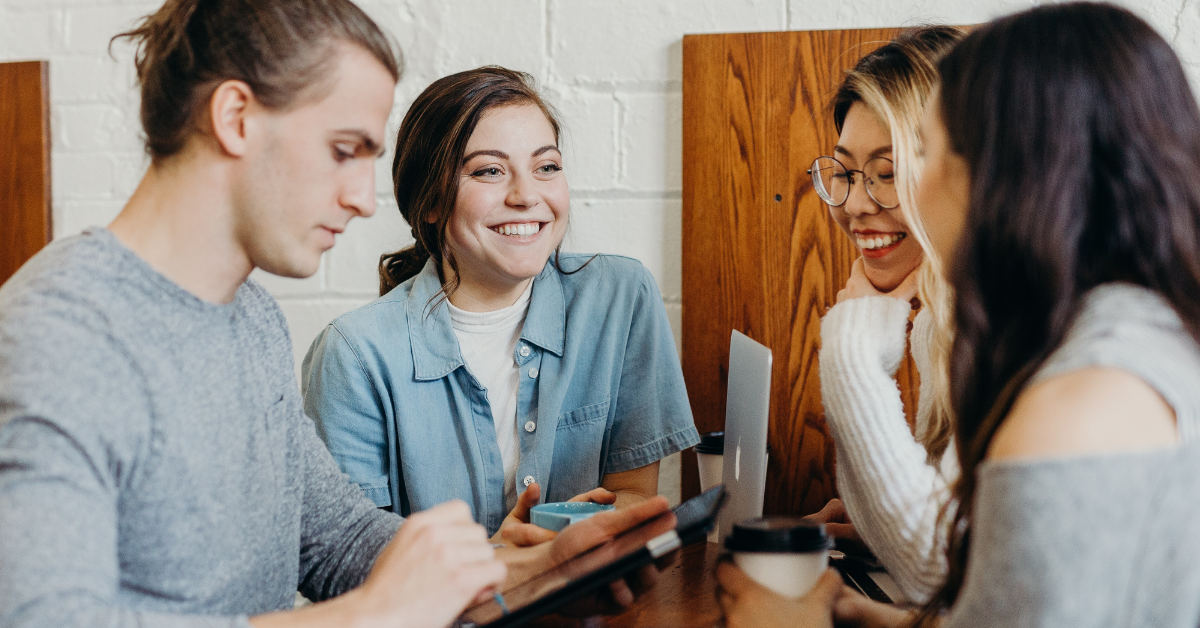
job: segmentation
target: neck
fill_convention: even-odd
[[[491,312],[514,305],[534,278],[521,280],[515,283],[488,281],[482,281],[472,277],[470,272],[459,275],[459,286],[449,298],[450,303],[459,309],[470,312]],[[443,275],[449,280],[455,272],[445,263]]]
[[[108,228],[119,240],[158,272],[202,300],[221,304],[233,301],[237,290],[254,268],[250,258],[235,236],[234,214],[226,165],[217,160],[204,159],[189,150],[160,164],[152,164],[131,198]]]

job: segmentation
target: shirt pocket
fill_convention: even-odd
[[[553,486],[548,501],[564,501],[598,487],[602,478],[601,465],[610,401],[606,399],[601,402],[588,405],[560,414],[557,426],[552,470]]]

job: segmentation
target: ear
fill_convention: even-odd
[[[224,153],[230,156],[241,157],[247,152],[247,116],[254,101],[253,92],[245,82],[234,80],[227,80],[217,87],[210,100],[210,115],[214,137]]]

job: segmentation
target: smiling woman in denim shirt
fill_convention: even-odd
[[[380,258],[381,298],[334,320],[315,340],[302,366],[306,408],[339,464],[377,505],[407,515],[457,497],[468,501],[475,517],[497,537],[519,545],[542,542],[554,534],[528,524],[528,508],[540,501],[589,500],[623,506],[656,495],[659,460],[698,442],[671,331],[656,283],[641,263],[623,256],[559,254],[569,216],[569,193],[559,145],[559,122],[526,75],[494,66],[451,75],[433,83],[417,98],[400,126],[393,175],[398,208],[412,229],[415,246]]]

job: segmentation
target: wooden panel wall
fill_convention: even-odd
[[[50,147],[48,63],[43,61],[0,63],[0,284],[4,283],[26,261],[42,248],[52,238],[50,186]]]
[[[771,448],[764,509],[767,514],[811,514],[835,496],[833,443],[826,426],[820,396],[818,362],[820,319],[845,282],[858,251],[830,218],[827,207],[816,196],[806,171],[815,157],[830,153],[838,138],[826,106],[845,69],[896,34],[895,29],[872,29],[685,36],[683,43],[683,369],[697,426],[701,432],[723,429],[730,329],[737,329],[772,348],[774,355],[769,439]],[[689,449],[683,460],[683,497],[697,494],[699,486],[694,456]],[[915,372],[910,359],[898,375],[907,408],[914,408]]]

